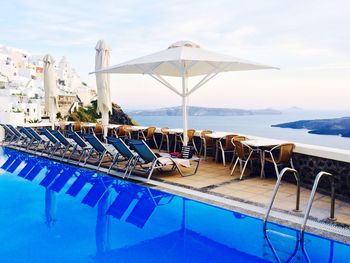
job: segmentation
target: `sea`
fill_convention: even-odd
[[[350,112],[342,111],[325,111],[292,110],[288,111],[283,111],[282,114],[274,115],[258,115],[236,116],[189,116],[189,128],[200,130],[208,129],[209,130],[231,132],[235,134],[240,134],[278,139],[307,144],[343,149],[350,150],[350,138],[345,138],[340,136],[330,135],[319,135],[311,134],[305,129],[298,129],[271,127],[271,125],[276,124],[301,120],[307,120],[331,118],[336,118],[350,116]],[[151,126],[177,128],[182,128],[182,116],[131,116],[139,125],[146,126]]]

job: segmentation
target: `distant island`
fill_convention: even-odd
[[[190,116],[233,116],[256,115],[272,115],[281,114],[281,112],[277,110],[271,109],[246,110],[242,109],[228,108],[213,108],[203,107],[191,106],[187,109]],[[182,108],[179,106],[176,107],[172,107],[156,109],[148,110],[135,110],[127,111],[128,114],[133,117],[138,116],[182,116]]]
[[[298,129],[308,129],[310,134],[331,135],[336,135],[344,137],[350,137],[350,117],[344,117],[340,118],[328,119],[304,120],[301,120],[293,122],[283,123],[282,124],[270,125],[273,127],[287,128]]]

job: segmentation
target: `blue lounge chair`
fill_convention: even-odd
[[[129,169],[132,164],[136,159],[138,155],[134,152],[129,149],[129,148],[121,138],[109,137],[107,137],[107,139],[108,143],[112,145],[117,151],[117,153],[112,161],[112,162],[109,168],[108,173],[109,173],[112,168],[112,167],[116,166],[121,162],[126,162],[126,163],[122,169],[125,169],[124,177],[124,179],[127,174]]]
[[[156,207],[170,203],[174,197],[173,195],[166,194],[156,190],[145,188],[143,194],[140,199],[134,207],[125,221],[131,223],[140,228],[143,228],[146,223],[156,208]],[[164,198],[165,202],[161,202]]]
[[[98,178],[90,190],[83,199],[81,203],[86,204],[92,207],[94,207],[97,203],[99,201],[109,188],[111,184],[112,184],[114,180],[113,179],[101,177],[102,178]]]
[[[24,140],[25,144],[23,144],[23,148],[24,146],[27,151],[30,147],[31,147],[36,140],[34,137],[29,131],[26,127],[22,127],[21,129],[20,127],[20,132],[27,138]]]
[[[36,164],[33,160],[29,159],[27,162],[27,163],[21,170],[18,174],[18,176],[23,177],[25,177],[33,168]]]
[[[48,187],[54,180],[62,171],[62,170],[56,167],[52,167],[41,182],[39,184],[45,187]]]
[[[89,174],[86,173],[82,174],[74,181],[74,182],[66,192],[68,194],[74,197],[76,197],[78,194],[89,181],[93,178],[93,174]]]
[[[69,161],[75,152],[79,152],[80,157],[78,161],[78,163],[79,165],[81,161],[92,148],[92,146],[83,140],[77,132],[67,132],[68,138],[73,139],[76,144],[69,156],[67,161],[69,162]]]
[[[137,203],[125,221],[131,223],[140,228],[143,228],[145,224],[148,220],[154,211],[157,206],[157,204],[145,194],[144,194]]]
[[[3,145],[5,142],[8,143],[10,145],[17,137],[13,132],[7,125],[3,124],[1,124],[1,125],[5,131],[5,135],[4,139],[2,143]]]
[[[27,173],[25,177],[26,180],[32,181],[34,180],[36,176],[38,176],[40,172],[41,172],[43,167],[42,167],[40,163],[37,163],[34,168]]]
[[[106,213],[118,219],[122,219],[121,218],[135,199],[138,199],[138,191],[130,189],[129,187],[123,187],[122,189],[121,187],[119,194],[110,206]]]
[[[63,160],[65,156],[69,149],[70,151],[71,149],[71,153],[77,147],[77,143],[71,142],[73,141],[68,140],[63,136],[61,132],[53,130],[52,129],[51,134],[57,138],[63,146],[63,151],[62,155],[61,160]]]
[[[93,154],[96,154],[97,156],[97,163],[96,161],[97,167],[97,169],[98,171],[106,155],[110,157],[110,161],[113,161],[115,157],[117,154],[117,152],[107,149],[105,145],[102,144],[102,143],[96,136],[92,135],[85,135],[84,137],[89,143],[92,147],[92,148],[88,153],[86,160],[85,158],[84,166],[85,166],[87,162]]]
[[[23,160],[20,158],[16,158],[14,162],[8,167],[7,171],[11,173],[13,173],[19,166],[22,162]]]
[[[149,147],[144,141],[140,140],[129,140],[130,148],[134,150],[138,155],[137,159],[134,161],[129,173],[129,177],[133,169],[134,171],[137,165],[142,169],[137,170],[147,175],[147,180],[150,179],[155,169],[161,169],[165,167],[170,165],[172,170],[177,169],[182,176],[184,176],[177,164],[172,158],[168,157],[161,156],[157,156]]]
[[[49,139],[48,139],[44,136],[39,135],[33,128],[28,128],[22,128],[31,134],[33,138],[33,143],[35,142],[37,144],[35,150],[35,152],[37,152],[41,144],[45,145],[44,146],[44,151],[49,147],[50,141]]]
[[[9,124],[5,125],[12,131],[15,136],[14,140],[12,141],[16,143],[21,142],[22,144],[23,145],[26,141],[27,143],[27,138],[21,134],[22,133],[18,131],[13,125]]]
[[[57,177],[56,177],[54,181],[49,187],[49,189],[54,191],[56,192],[60,192],[64,186],[69,180],[70,179],[74,176],[74,173],[68,169],[64,169],[62,173]]]
[[[50,141],[52,145],[51,149],[52,150],[47,152],[50,157],[52,157],[56,151],[60,148],[64,148],[63,147],[59,140],[56,139],[48,129],[44,128],[40,128],[39,130],[41,133],[43,135]]]
[[[8,159],[3,163],[1,167],[3,170],[7,170],[14,161],[16,158],[16,156],[14,155],[9,155]]]

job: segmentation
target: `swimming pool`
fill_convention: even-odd
[[[305,262],[349,262],[350,246],[306,233],[304,246],[297,245],[296,238],[298,231],[290,228],[274,224],[269,224],[268,239],[264,238],[261,220],[252,217],[124,181],[115,179],[98,173],[5,148],[0,148],[0,229],[0,262],[182,262],[274,262],[278,261]]]

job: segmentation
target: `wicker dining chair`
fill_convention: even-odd
[[[166,141],[167,148],[167,152],[170,152],[170,142],[169,138],[170,130],[168,127],[165,127],[161,128],[161,133],[162,135],[159,147],[159,151],[160,150],[162,149],[162,145],[164,140]]]
[[[158,148],[158,146],[157,142],[155,138],[155,135],[156,127],[148,127],[148,128],[144,130],[139,133],[139,139],[144,140],[146,142],[153,141],[155,145],[156,148]]]
[[[232,160],[234,159],[235,151],[234,143],[232,143],[232,140],[236,137],[241,137],[234,134],[229,134],[231,135],[227,135],[223,138],[217,141],[216,154],[216,159],[218,158],[218,154],[219,150],[221,152],[223,165],[226,166],[226,153],[232,153]]]
[[[213,131],[209,130],[203,130],[200,134],[201,143],[199,153],[200,156],[204,151],[204,160],[206,159],[207,155],[207,150],[210,149],[214,152],[215,150],[215,140],[207,135],[213,133]]]
[[[292,157],[295,146],[294,144],[290,143],[285,143],[276,146],[269,150],[265,150],[264,153],[264,157],[262,167],[264,168],[265,161],[273,164],[275,169],[276,175],[278,178],[279,172],[279,171],[278,167],[284,165],[289,164],[291,168],[295,169],[294,168]]]
[[[240,168],[241,172],[240,176],[240,180],[242,180],[246,167],[248,163],[254,160],[260,160],[260,154],[259,150],[251,148],[251,147],[241,142],[245,140],[245,136],[236,136],[239,138],[233,137],[232,140],[233,141],[235,148],[235,152],[237,156],[236,162],[235,163],[231,171],[232,176],[239,161],[240,163]],[[242,163],[244,163],[243,169],[241,169]]]
[[[238,135],[239,136],[235,136],[231,138],[231,144],[234,149],[233,153],[233,157],[232,157],[230,165],[230,168],[231,170],[234,164],[235,159],[236,160],[237,155],[235,147],[234,140],[239,141],[244,141],[248,139],[248,138],[244,136]],[[242,167],[241,163],[240,161],[240,164]]]
[[[101,123],[96,123],[95,127],[92,129],[92,133],[97,137],[100,139],[102,138],[103,134],[103,127]]]
[[[198,151],[196,145],[194,141],[194,136],[196,131],[193,129],[188,129],[187,132],[188,141],[187,145],[190,146],[192,145],[193,146],[196,153],[198,153]],[[179,145],[181,150],[181,148],[183,144],[183,134],[181,134],[175,137],[175,144],[174,151],[176,151],[177,147],[177,145]]]
[[[123,139],[131,139],[131,129],[130,125],[123,125],[119,127],[118,127],[116,136]]]
[[[75,122],[72,126],[72,131],[75,132],[79,133],[79,135],[82,131],[82,127],[81,122]]]

